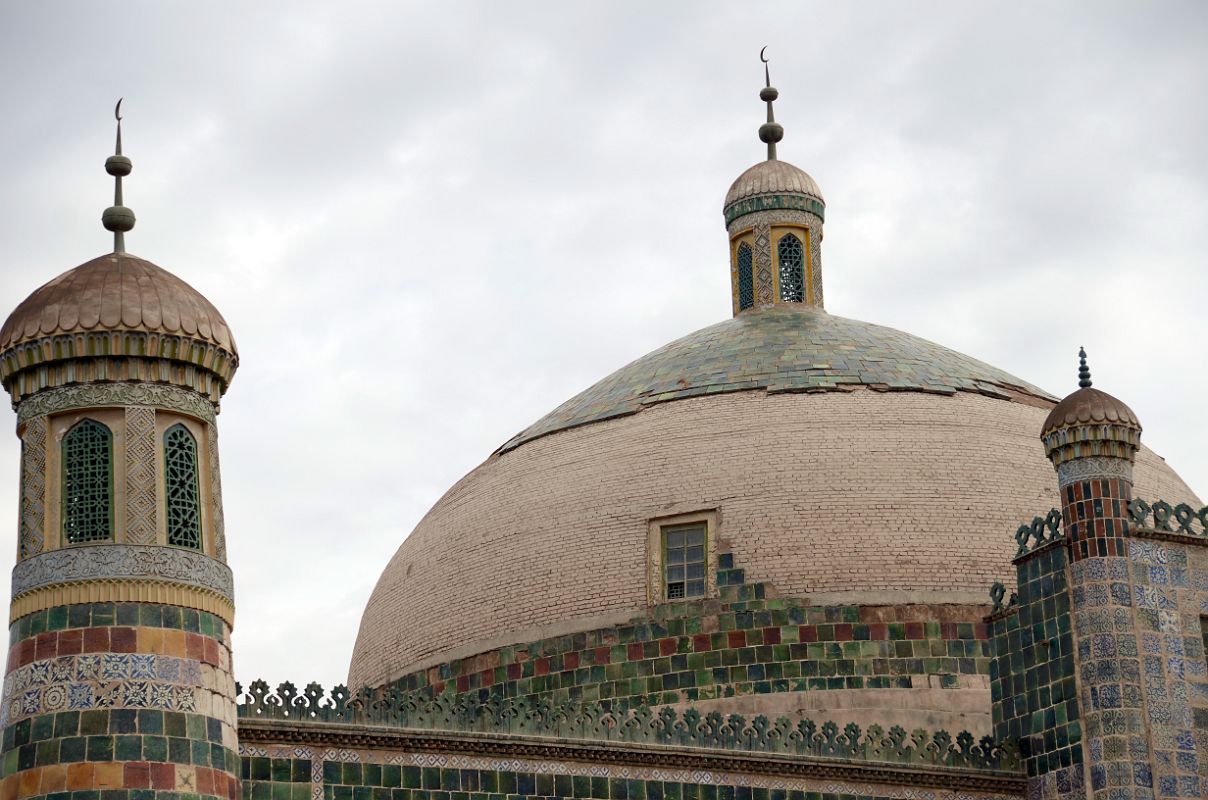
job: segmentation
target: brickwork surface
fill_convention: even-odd
[[[990,582],[1009,579],[1014,546],[1009,533],[1038,509],[1059,505],[1052,468],[1037,437],[1048,409],[961,392],[951,396],[858,389],[848,392],[773,395],[744,392],[658,404],[635,414],[545,436],[486,462],[449,490],[397,551],[367,604],[350,669],[349,686],[384,684],[460,648],[463,655],[546,638],[541,626],[563,625],[560,632],[596,628],[648,613],[648,524],[653,517],[717,508],[717,536],[753,581],[768,583],[782,597],[804,598],[820,592],[845,594],[840,603],[983,602]],[[1138,495],[1194,502],[1190,491],[1160,458],[1143,448],[1135,470]]]
[[[147,800],[162,796],[235,798],[240,790],[228,627],[221,619],[208,613],[172,606],[132,603],[98,603],[56,607],[23,617],[12,625],[2,708],[3,756],[0,800],[47,796],[59,800]]]

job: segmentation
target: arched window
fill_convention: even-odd
[[[778,258],[780,285],[780,294],[782,302],[791,302],[800,303],[805,301],[804,259],[804,249],[801,241],[794,234],[787,234],[778,240]]]
[[[736,261],[738,281],[739,309],[744,310],[754,306],[753,268],[753,252],[751,246],[746,243],[741,243],[738,248],[736,254]]]
[[[69,430],[62,440],[62,495],[62,527],[64,540],[70,544],[110,540],[112,536],[112,435],[108,427],[91,419],[85,419]]]
[[[200,504],[198,480],[196,439],[183,424],[175,424],[164,433],[165,478],[167,543],[171,545],[202,549]]]

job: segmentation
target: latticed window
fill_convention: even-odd
[[[202,549],[200,503],[197,463],[197,446],[195,438],[183,424],[177,424],[168,429],[164,435],[167,544],[198,549]]]
[[[703,522],[663,528],[663,558],[666,600],[674,600],[705,596],[706,556],[705,552],[706,526]]]
[[[743,243],[737,248],[736,259],[738,282],[739,306],[741,311],[754,306],[753,268],[753,251],[749,244]]]
[[[778,258],[781,301],[803,303],[805,299],[804,264],[804,248],[800,239],[792,234],[787,234],[778,240]]]
[[[64,539],[70,544],[109,540],[112,536],[112,435],[107,426],[86,418],[69,430],[62,441],[63,477],[63,502],[62,525]]]

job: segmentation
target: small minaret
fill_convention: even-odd
[[[0,327],[0,381],[11,397],[22,447],[18,560],[13,570],[8,660],[0,711],[4,768],[1,798],[233,798],[240,793],[230,635],[234,618],[233,583],[226,556],[216,420],[220,401],[238,364],[237,352],[228,326],[211,303],[177,277],[125,251],[125,234],[134,227],[134,214],[123,205],[122,178],[131,173],[131,160],[121,154],[120,101],[116,152],[104,165],[115,181],[115,201],[101,219],[113,236],[113,251],[66,272],[33,292]]]
[[[758,94],[767,107],[766,122],[759,127],[758,136],[767,145],[767,159],[746,170],[732,185],[725,199],[723,210],[729,236],[733,310],[735,315],[751,310],[784,304],[823,308],[820,248],[825,207],[820,190],[815,182],[805,171],[777,158],[777,144],[783,139],[784,129],[775,119],[773,105],[779,91],[771,85],[767,59],[761,50],[761,59],[765,67],[765,85]]]
[[[1084,349],[1080,349],[1079,388],[1055,406],[1044,423],[1041,436],[1048,457],[1057,471],[1065,535],[1070,547],[1070,561],[1077,562],[1088,558],[1125,557],[1124,539],[1128,536],[1127,506],[1132,497],[1132,469],[1140,442],[1141,426],[1132,410],[1121,401],[1093,387]]]
[[[1062,732],[1068,748],[1049,747],[1053,732],[1032,732],[1033,747],[1027,757],[1030,778],[1045,788],[1029,793],[1060,798],[1097,798],[1111,786],[1119,797],[1141,798],[1146,788],[1134,783],[1134,763],[1151,773],[1151,753],[1143,731],[1145,716],[1141,704],[1131,592],[1128,582],[1128,504],[1132,498],[1133,466],[1142,428],[1131,408],[1112,396],[1093,387],[1084,349],[1079,350],[1078,389],[1058,403],[1047,416],[1040,435],[1047,455],[1057,471],[1062,523],[1062,561],[1050,564],[1059,572],[1040,581],[1051,581],[1057,590],[1045,604],[1033,602],[1021,610],[1036,642],[1022,654],[1029,661],[1037,651],[1047,660],[1048,682],[1040,686],[1041,670],[1032,669],[1035,686],[1026,696],[1052,697],[1053,708],[1035,708],[1031,718],[1045,720],[1064,710]],[[1021,599],[1035,587],[1026,586],[1032,574],[1025,567],[1020,574]]]

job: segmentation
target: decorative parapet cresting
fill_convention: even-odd
[[[989,593],[992,603],[992,607],[990,616],[994,616],[1009,611],[1018,604],[1018,595],[1016,591],[1011,591],[1009,599],[1007,599],[1006,588],[1001,582],[994,582],[991,587]]]
[[[75,582],[113,580],[158,580],[189,585],[212,591],[233,603],[233,580],[230,568],[216,559],[197,552],[180,548],[151,545],[96,544],[67,547],[42,553],[17,563],[12,572],[12,594],[14,598],[43,587]]]
[[[670,707],[654,709],[645,705],[618,712],[602,702],[558,704],[495,696],[485,700],[445,694],[432,698],[391,689],[364,689],[354,695],[343,685],[335,687],[327,698],[323,686],[312,682],[300,694],[290,682],[280,684],[272,694],[267,683],[257,679],[245,692],[237,683],[237,711],[239,719],[287,720],[457,732],[482,732],[707,748],[952,768],[1016,772],[1020,766],[1019,755],[1013,742],[1000,743],[987,736],[978,741],[966,730],[953,737],[946,731],[907,730],[895,725],[887,731],[875,724],[863,730],[853,722],[841,728],[830,720],[819,725],[810,719],[792,720],[782,717],[773,721],[761,715],[749,720],[739,714],[702,713],[691,707],[681,713]]]
[[[1130,521],[1141,529],[1200,537],[1208,537],[1208,506],[1204,506],[1197,511],[1184,502],[1173,506],[1161,499],[1151,505],[1142,499],[1134,499],[1129,502],[1128,513]]]
[[[1062,512],[1054,507],[1045,517],[1035,516],[1031,522],[1019,525],[1015,534],[1015,539],[1018,545],[1014,558],[1017,559],[1044,546],[1063,538],[1062,524]]]

